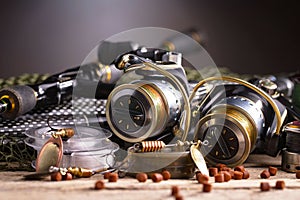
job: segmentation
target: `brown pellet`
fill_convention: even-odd
[[[268,170],[263,170],[260,175],[261,178],[266,179],[270,177],[270,174]]]
[[[148,178],[148,175],[145,173],[139,173],[136,175],[136,179],[140,182],[146,182]]]
[[[248,179],[250,176],[250,174],[246,169],[243,173],[243,179]]]
[[[220,171],[227,171],[228,172],[232,170],[231,168],[227,167],[223,167],[218,170]]]
[[[98,180],[95,184],[95,188],[96,190],[100,190],[105,188],[105,185],[103,181],[102,180]]]
[[[218,172],[218,168],[214,167],[210,167],[209,170],[209,176],[214,177]]]
[[[245,169],[243,165],[239,166],[236,166],[234,169],[234,171],[238,171],[243,172],[245,171]]]
[[[232,180],[234,177],[234,173],[235,171],[234,170],[230,170],[229,172],[231,176]]]
[[[197,177],[198,184],[199,183],[203,184],[208,182],[209,180],[209,176],[208,176],[204,174],[198,174]]]
[[[285,187],[285,182],[281,180],[280,180],[276,181],[276,183],[275,188],[278,189],[284,189]]]
[[[51,181],[61,181],[62,180],[62,176],[60,172],[55,172],[51,174]]]
[[[297,171],[296,174],[296,178],[299,179],[300,179],[300,171]]]
[[[204,183],[203,186],[203,190],[202,188],[203,192],[211,192],[212,188],[212,185],[208,183]]]
[[[268,170],[270,174],[270,176],[275,176],[277,172],[277,168],[275,167],[269,166],[269,169]]]
[[[270,190],[270,186],[268,182],[262,182],[261,181],[260,186],[261,191],[269,191]]]
[[[175,196],[175,200],[183,200],[184,199],[182,195],[180,194],[176,194]]]
[[[156,182],[157,183],[162,181],[163,180],[163,176],[159,173],[156,173],[152,174],[151,178],[153,182]]]
[[[66,174],[62,176],[62,179],[65,180],[72,180],[73,178],[72,174],[68,172]]]
[[[224,181],[226,182],[230,181],[232,177],[231,178],[231,174],[227,171],[221,171],[220,173],[224,174]]]
[[[169,180],[171,177],[171,173],[169,171],[165,170],[163,170],[161,174],[162,174],[163,178],[163,180]]]
[[[220,169],[226,168],[228,167],[224,164],[222,163],[218,163],[220,164],[216,164],[216,166],[219,170],[220,171],[222,170]]]
[[[109,178],[108,176],[108,181],[111,182],[117,182],[118,180],[118,174],[116,173],[110,173]]]
[[[241,180],[243,177],[243,172],[239,171],[234,171],[234,179],[237,180]]]
[[[219,173],[214,176],[215,180],[215,182],[220,183],[224,182],[224,174],[220,173]]]
[[[171,195],[174,196],[178,194],[179,192],[179,187],[177,186],[172,186],[171,191]]]
[[[107,172],[105,173],[104,174],[104,179],[108,179],[110,174],[111,174],[111,172]]]

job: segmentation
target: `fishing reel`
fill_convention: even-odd
[[[190,106],[188,97],[189,91],[189,86],[185,72],[181,64],[181,54],[164,50],[156,49],[141,48],[137,50],[121,55],[114,61],[114,65],[125,72],[115,87],[109,95],[106,106],[106,116],[108,124],[110,128],[118,140],[116,141],[122,149],[126,149],[125,154],[117,168],[133,174],[141,171],[150,173],[159,172],[163,169],[167,169],[171,173],[173,178],[191,178],[194,174],[195,166],[190,148],[194,150],[195,143],[186,142],[190,123]],[[142,147],[141,150],[133,150],[138,146]],[[206,166],[203,158],[204,167]]]
[[[115,66],[120,69],[124,70],[125,74],[121,78],[108,97],[106,108],[106,115],[108,124],[113,133],[122,140],[129,143],[139,142],[147,139],[154,140],[161,139],[168,142],[174,138],[178,132],[184,109],[185,101],[187,101],[187,95],[189,88],[185,72],[181,64],[182,54],[158,49],[142,48],[119,56],[114,62]]]
[[[285,142],[284,134],[281,133],[281,127],[287,115],[286,107],[270,94],[274,92],[272,86],[268,81],[262,88],[263,82],[259,87],[242,80],[230,77],[212,77],[199,83],[194,90],[207,82],[219,80],[223,81],[222,83],[218,82],[202,101],[192,108],[193,115],[193,119],[195,126],[195,140],[200,140],[207,143],[201,147],[201,152],[205,155],[207,162],[213,165],[219,163],[223,163],[229,166],[236,166],[244,162],[252,151],[263,153],[275,157],[284,146]],[[264,91],[267,87],[268,91]]]

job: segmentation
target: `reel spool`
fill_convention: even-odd
[[[284,171],[291,172],[295,172],[300,170],[300,125],[300,121],[295,121],[290,123],[289,123],[284,126],[283,130],[286,134],[286,148],[283,149],[282,158],[282,168]]]
[[[275,139],[278,138],[283,119],[286,111],[277,105],[275,101],[265,92],[261,89],[243,80],[231,77],[223,77],[210,77],[199,82],[195,87],[190,97],[190,101],[192,101],[199,87],[208,82],[215,81],[226,81],[239,84],[240,85],[235,84],[234,87],[239,87],[237,92],[231,94],[230,92],[228,97],[223,97],[217,101],[215,105],[211,105],[211,107],[207,112],[196,124],[195,136],[195,140],[207,141],[210,144],[200,149],[206,156],[207,163],[214,165],[218,163],[222,163],[233,167],[241,164],[246,160],[250,153],[255,147],[257,139],[262,136],[266,138],[270,137],[266,144],[268,147],[277,144]],[[269,120],[267,111],[262,110],[261,106],[265,106],[276,115],[276,122],[273,118],[274,124],[266,125],[268,118]],[[276,148],[271,148],[271,153],[275,152]],[[200,115],[204,113],[199,113]]]

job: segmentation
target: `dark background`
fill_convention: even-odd
[[[293,72],[300,69],[300,33],[299,29],[300,15],[300,8],[295,1],[236,1],[230,0],[226,1],[178,0],[96,0],[83,0],[13,1],[1,1],[0,14],[0,22],[1,26],[0,33],[0,79],[25,73],[55,73],[80,64],[90,51],[102,40],[112,35],[129,29],[148,26],[154,26],[168,28],[180,31],[193,27],[201,29],[206,37],[206,49],[218,66],[225,66],[238,73],[265,74],[284,72]]]

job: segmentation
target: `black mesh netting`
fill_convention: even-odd
[[[21,116],[14,120],[6,120],[0,117],[0,170],[7,170],[11,169],[18,170],[31,169],[31,163],[36,157],[36,151],[31,147],[26,145],[25,142],[26,137],[25,133],[28,129],[44,127],[48,126],[48,119],[52,126],[56,126],[71,125],[75,123],[85,123],[84,119],[75,119],[79,112],[82,115],[88,115],[92,114],[103,115],[105,114],[105,106],[106,100],[102,100],[79,98],[71,101],[71,97],[65,100],[59,105],[54,105],[36,109],[26,114]],[[31,74],[26,74],[19,77],[14,77],[4,80],[0,80],[0,88],[6,87],[12,85],[34,84],[43,80],[48,76],[44,75]],[[73,101],[75,101],[76,105],[81,105],[76,108],[72,108]]]

